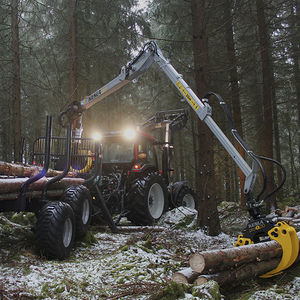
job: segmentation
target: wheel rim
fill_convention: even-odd
[[[73,226],[72,222],[70,218],[67,218],[65,221],[63,231],[63,243],[66,248],[70,245],[72,239],[73,233]]]
[[[85,199],[83,203],[82,212],[82,222],[84,225],[87,224],[90,216],[90,207],[89,200],[87,199]]]
[[[185,194],[182,201],[182,205],[189,208],[195,209],[195,202],[194,197],[190,194]]]
[[[150,188],[148,195],[148,207],[150,215],[155,219],[157,219],[162,215],[164,207],[164,195],[162,187],[157,183],[154,183]]]

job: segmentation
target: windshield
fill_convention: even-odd
[[[111,143],[104,143],[103,146],[103,163],[118,163],[131,162],[134,158],[134,144],[132,143],[126,143],[115,142]]]

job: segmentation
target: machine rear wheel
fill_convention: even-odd
[[[62,196],[61,201],[68,203],[72,207],[75,217],[75,221],[76,237],[81,237],[85,235],[88,229],[91,220],[92,208],[92,199],[89,191],[83,184],[78,186],[71,186],[67,188]]]
[[[182,206],[194,209],[197,209],[197,204],[196,200],[195,193],[192,189],[187,186],[183,186],[179,192],[176,200],[177,206]]]
[[[141,178],[135,180],[127,196],[127,201],[130,211],[127,216],[130,221],[137,225],[151,225],[158,221],[168,206],[166,194],[166,187],[161,177],[158,173],[154,172],[155,173],[150,173]]]
[[[66,203],[58,201],[59,202],[50,202],[45,205],[40,211],[36,225],[36,246],[39,253],[50,259],[63,259],[67,258],[70,254],[73,245],[74,239],[75,230],[74,215],[73,211],[70,205]]]

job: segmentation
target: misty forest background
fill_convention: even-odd
[[[25,137],[23,161],[30,162],[33,140],[44,135],[46,115],[56,116],[68,101],[78,100],[98,89],[119,74],[120,68],[136,55],[144,43],[150,40],[156,41],[164,54],[200,98],[211,90],[221,95],[230,107],[236,128],[254,152],[281,161],[287,171],[287,181],[282,191],[266,200],[267,211],[289,198],[299,199],[300,141],[299,133],[300,109],[300,0],[159,0],[149,1],[148,6],[142,8],[137,0],[2,0],[0,4],[0,160],[18,162],[21,140]],[[175,176],[177,180],[187,180],[197,190],[201,225],[208,225],[211,235],[219,231],[219,223],[216,213],[216,205],[222,201],[239,201],[245,206],[245,200],[240,191],[244,179],[232,160],[206,127],[191,111],[187,127],[175,135]],[[135,83],[128,85],[96,105],[84,114],[84,136],[89,137],[94,130],[116,130],[130,124],[140,124],[159,110],[189,108],[187,104],[164,74],[155,65]],[[210,104],[213,109],[213,118],[228,136],[230,131],[226,118],[216,99],[210,98]],[[276,166],[267,162],[265,166],[269,183],[268,194],[282,179],[282,174]],[[54,123],[53,135],[64,135],[64,130]],[[245,155],[242,148],[237,146],[241,156]]]

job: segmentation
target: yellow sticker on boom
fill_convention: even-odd
[[[199,108],[199,107],[195,100],[192,97],[179,81],[178,82],[177,80],[176,85],[182,94],[188,101],[194,109],[196,112]]]

